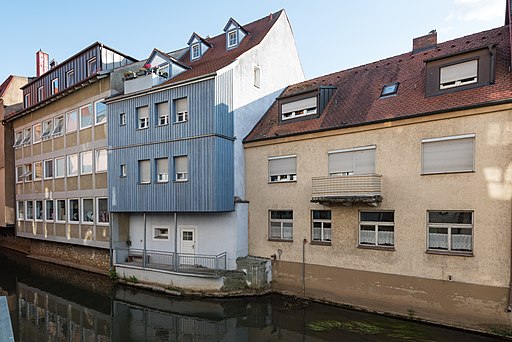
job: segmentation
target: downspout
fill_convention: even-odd
[[[112,220],[112,216],[113,216],[110,212],[108,213],[109,217],[109,233],[110,237],[109,241],[110,257],[109,255],[110,261],[110,270],[114,269],[113,268],[113,244],[112,227],[113,225]]]
[[[511,240],[510,245],[510,254],[509,277],[510,277],[509,282],[509,289],[508,304],[506,308],[507,312],[512,312],[512,218],[511,221],[511,231],[510,229],[511,234],[510,239]],[[509,67],[509,73],[512,69],[512,15],[511,10],[512,12],[511,3],[512,1],[507,1],[507,7],[506,5],[508,19],[509,33],[510,57],[509,55],[511,65]],[[511,219],[512,217],[512,199],[511,201]]]
[[[146,214],[145,212],[143,217],[144,225],[143,246],[143,268],[146,268],[146,233],[147,229],[146,224]]]
[[[174,267],[173,267],[176,272],[178,268],[177,267],[178,258],[177,251],[178,234],[177,223],[177,214],[178,213],[174,212]]]
[[[306,238],[303,239],[302,256],[302,272],[303,290],[303,294],[304,298],[306,296],[306,292],[305,269],[305,247],[307,243],[308,242]]]

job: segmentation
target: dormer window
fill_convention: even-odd
[[[199,43],[198,43],[191,45],[191,59],[196,59],[200,57],[200,47]]]
[[[30,93],[26,94],[25,93],[24,100],[24,108],[28,108],[30,105]]]
[[[44,86],[40,86],[39,88],[38,86],[37,93],[37,101],[39,102],[43,100],[44,90]]]
[[[165,64],[165,65],[159,67],[158,71],[158,75],[161,77],[165,78],[169,78],[169,64]]]
[[[397,91],[399,83],[397,82],[395,83],[393,83],[385,85],[382,90],[381,93],[380,97],[385,97],[398,94],[397,93]]]
[[[312,115],[317,113],[317,98],[316,96],[310,97],[290,102],[284,103],[281,106],[281,119],[286,120]]]
[[[478,60],[475,59],[470,61],[459,63],[452,65],[440,68],[440,89],[445,89],[475,83],[478,81]]]
[[[236,46],[238,43],[238,39],[237,30],[233,30],[228,32],[228,48],[230,48]]]

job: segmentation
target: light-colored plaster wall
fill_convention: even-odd
[[[314,209],[332,209],[332,246],[306,245],[307,264],[312,264],[441,280],[451,279],[458,282],[504,287],[509,285],[510,269],[512,170],[512,112],[509,106],[503,105],[488,109],[478,109],[340,130],[246,144],[247,197],[249,201],[249,254],[268,258],[282,249],[281,260],[302,262],[302,239],[311,240],[310,212]],[[365,205],[349,207],[337,205],[329,207],[311,202],[311,176],[328,176],[328,151],[376,144],[376,173],[382,175],[383,202],[376,208]],[[426,210],[464,210],[474,210],[473,257],[426,254]],[[464,134],[476,133],[475,163],[476,171],[472,173],[421,175],[421,139]],[[395,211],[395,250],[358,249],[358,210],[381,210]],[[293,242],[268,242],[268,213],[269,209],[293,209]],[[268,156],[297,154],[297,182],[268,184]]]

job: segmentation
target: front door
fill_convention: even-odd
[[[181,253],[190,254],[195,254],[195,228],[181,228]]]

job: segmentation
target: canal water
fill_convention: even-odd
[[[445,341],[484,342],[497,340],[491,337],[355,311],[340,308],[277,295],[231,299],[209,299],[193,297],[182,298],[163,295],[126,286],[114,285],[106,277],[28,259],[24,255],[0,249],[0,295],[7,296],[16,341],[92,341],[96,342],[115,341],[123,342],[162,341]]]

